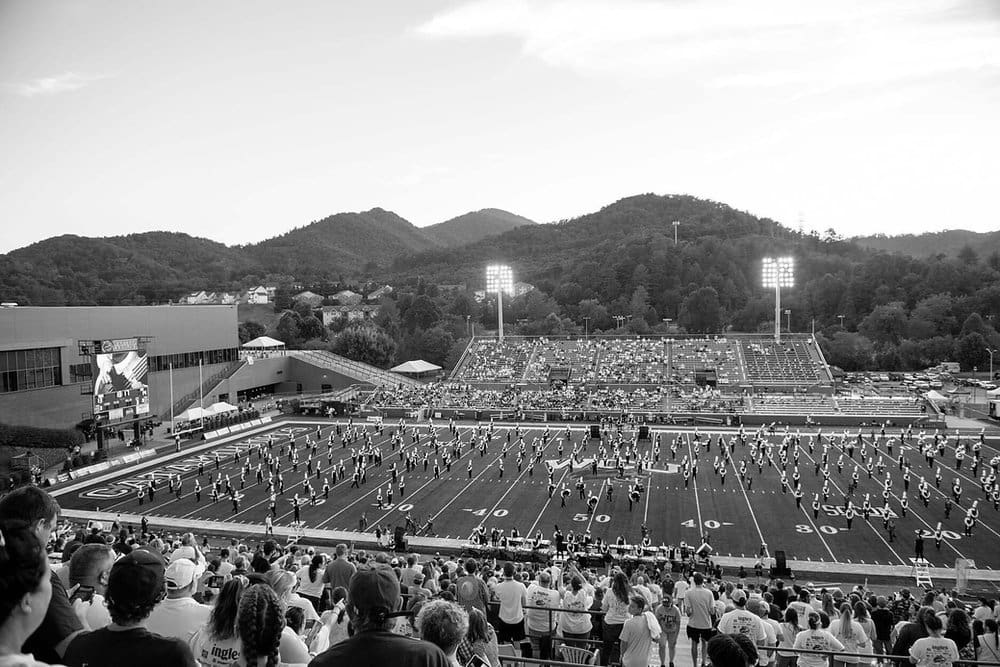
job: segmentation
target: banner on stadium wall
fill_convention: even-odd
[[[964,594],[968,591],[969,579],[969,571],[976,566],[973,560],[962,558],[956,560],[956,589],[959,594]]]

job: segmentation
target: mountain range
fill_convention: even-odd
[[[194,290],[233,290],[267,281],[269,277],[286,276],[300,282],[329,281],[361,274],[373,275],[401,255],[435,249],[447,249],[535,223],[529,219],[494,208],[473,212],[421,229],[392,212],[377,208],[365,212],[336,214],[255,244],[231,247],[211,240],[174,232],[150,232],[99,238],[65,235],[53,237],[0,256],[0,301],[40,305],[127,304],[166,302]]]
[[[739,211],[724,204],[688,196],[648,194],[625,198],[580,218],[543,225],[499,209],[482,209],[421,229],[395,213],[378,208],[363,212],[335,214],[255,244],[231,246],[181,233],[151,232],[103,238],[68,235],[51,238],[0,256],[0,301],[39,305],[127,304],[164,303],[194,290],[231,291],[266,282],[331,283],[342,278],[396,282],[480,283],[483,265],[503,260],[513,264],[519,280],[534,283],[570,304],[585,298],[625,298],[636,285],[645,284],[661,312],[676,311],[678,301],[693,285],[710,284],[725,298],[730,311],[755,290],[754,262],[766,255],[784,251],[804,258],[816,255],[809,273],[824,270],[850,280],[851,264],[891,252],[916,258],[953,257],[975,247],[975,257],[994,260],[986,255],[1000,247],[1000,233],[984,234],[962,231],[889,238],[877,236],[842,241],[801,234],[770,220]],[[673,221],[678,221],[679,246],[674,244]],[[905,265],[910,272],[923,272],[924,268]]]

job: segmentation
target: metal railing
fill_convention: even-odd
[[[797,649],[785,646],[770,646],[765,648],[758,647],[759,651],[773,652],[778,651],[786,653],[825,655],[830,667],[834,667],[834,662],[837,657],[855,657],[860,659],[858,664],[870,664],[876,660],[883,662],[896,662],[908,666],[910,662],[909,655],[904,656],[873,653],[856,653],[844,651],[823,651],[807,649]],[[564,613],[586,613],[592,616],[604,617],[605,612],[596,610],[570,610],[559,607],[544,607],[524,604],[523,610],[545,610],[548,614],[548,627],[554,630],[556,626],[553,615]],[[544,659],[533,659],[515,656],[500,655],[501,664],[527,664],[548,665],[552,667],[574,664]],[[575,645],[602,645],[603,641],[599,639],[581,639],[559,638],[552,636],[553,641]],[[952,663],[953,666],[993,666],[1000,667],[1000,662],[968,660],[957,660]]]

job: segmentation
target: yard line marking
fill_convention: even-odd
[[[731,456],[725,454],[723,458],[727,466],[731,465],[733,469],[734,475],[736,480],[739,484],[752,519],[757,530],[761,545],[767,544],[760,527],[755,513],[750,502],[738,470]],[[729,447],[720,439],[719,447]]]
[[[645,504],[643,518],[643,524],[645,524],[647,520],[649,503],[649,499],[652,494],[650,489],[645,494],[646,498],[645,499]],[[588,529],[589,531],[589,524]],[[603,489],[603,483],[602,486]]]
[[[941,458],[936,458],[935,461],[938,466],[953,473],[961,477],[970,483],[974,489],[982,490],[980,481],[969,477],[960,471],[940,462]],[[981,525],[998,538],[1000,534],[984,521],[977,521],[977,526]],[[942,497],[946,498],[950,496],[935,485],[931,483],[932,493],[936,493]],[[889,455],[887,450],[882,450],[873,442],[869,439],[865,440],[871,443],[874,450],[880,453],[884,453],[891,460],[895,460]],[[923,457],[918,450],[914,446],[914,451],[916,451],[918,461],[923,461]],[[967,510],[961,503],[955,503],[956,507],[960,507]],[[985,461],[982,465],[989,467],[989,463]]]
[[[698,527],[700,536],[704,536],[704,526],[702,517],[698,492],[697,479],[696,474],[697,466],[690,440],[690,435],[687,433],[685,434],[690,458],[689,458],[691,474],[691,478],[694,488],[694,493],[696,505],[696,510],[698,518]]]
[[[588,522],[586,531],[590,532],[592,524],[597,514],[597,509],[604,494],[604,489],[605,485],[609,483],[609,479],[603,479],[597,495],[598,501],[597,505],[595,505],[594,510],[590,514],[590,519]],[[648,494],[647,495],[647,504],[648,502]]]
[[[859,518],[861,518],[898,560],[904,565],[908,564],[906,560],[895,550],[876,527],[872,525],[870,521],[864,520],[859,512]],[[803,505],[802,509],[813,528],[816,533],[821,534],[805,507]],[[807,449],[802,448],[802,455],[809,459],[812,464],[817,463],[811,454],[809,454]],[[831,482],[838,492],[844,495],[843,490],[831,475]],[[821,539],[826,543],[825,539],[821,535]],[[830,556],[833,557],[832,551]]]
[[[933,529],[930,523],[924,520],[922,516],[912,508],[908,508],[912,516],[925,526],[933,533]],[[966,558],[953,544],[952,545],[950,540],[945,540],[946,545],[955,552],[959,558]],[[830,441],[833,448],[843,452],[844,450],[834,442],[831,437],[825,436]],[[885,486],[884,483],[873,477],[872,480],[877,486],[884,490]],[[893,497],[898,501],[900,500],[900,495],[890,492],[890,496]]]

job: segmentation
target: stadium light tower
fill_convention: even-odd
[[[513,294],[513,285],[512,272],[510,267],[506,265],[488,265],[486,271],[486,289],[488,293],[496,292],[497,296],[498,320],[498,340],[502,344],[504,335],[503,326],[502,297],[503,293]]]
[[[781,316],[780,295],[782,287],[794,287],[794,260],[790,257],[779,257],[777,258],[764,258],[762,265],[762,281],[765,288],[773,287],[775,291],[775,342],[780,343],[781,329],[780,323]]]

